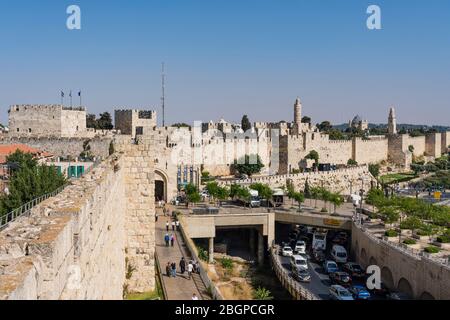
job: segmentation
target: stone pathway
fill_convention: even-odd
[[[175,242],[174,247],[166,247],[164,240],[164,236],[166,233],[166,222],[171,221],[169,217],[165,217],[161,209],[157,209],[157,213],[159,217],[156,226],[156,249],[158,256],[162,274],[162,280],[167,292],[167,300],[191,300],[194,292],[201,300],[209,299],[206,289],[198,273],[193,275],[190,281],[188,278],[187,270],[183,276],[179,268],[179,262],[183,256],[187,262],[191,259],[190,255],[179,232],[175,232],[176,241]],[[168,262],[175,262],[177,266],[177,278],[168,278],[166,272],[166,266]],[[171,224],[169,230],[169,235],[173,233]]]

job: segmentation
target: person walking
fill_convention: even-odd
[[[175,228],[176,224],[174,220],[172,223],[172,231],[175,231]]]
[[[158,215],[156,212],[155,217],[155,222],[158,222]]]
[[[178,219],[175,223],[176,223],[176,231],[179,231],[180,223]]]
[[[167,221],[166,224],[166,230],[168,233],[169,229],[169,221]]]
[[[193,265],[191,260],[188,265],[188,274],[190,280],[191,278],[192,273],[193,269]]]
[[[171,234],[170,240],[172,248],[174,245],[175,238],[174,234]]]
[[[167,248],[169,245],[170,237],[168,233],[166,233],[164,237],[164,240]]]
[[[199,300],[196,294],[194,293],[193,292],[192,299],[194,301]]]
[[[169,261],[166,266],[166,273],[167,277],[171,277],[171,266]]]
[[[175,279],[176,277],[176,264],[173,262],[171,266],[172,271],[172,275]]]
[[[186,270],[186,262],[184,258],[185,257],[182,257],[179,264],[180,268],[180,269],[181,274],[185,275],[184,274]]]

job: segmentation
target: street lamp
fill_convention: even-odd
[[[361,182],[361,187],[359,195],[360,195],[360,205],[359,219],[359,224],[360,226],[362,225],[362,221],[363,203],[363,197],[365,192],[364,188],[364,184],[365,180],[364,177],[362,177],[360,178]]]

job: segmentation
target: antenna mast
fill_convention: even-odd
[[[162,126],[165,127],[165,64],[163,61],[162,66],[162,99],[161,97],[162,105]]]

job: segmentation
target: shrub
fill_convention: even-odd
[[[391,230],[387,230],[385,233],[385,236],[390,237],[396,237],[398,236],[398,232],[396,230],[390,229]]]
[[[450,236],[444,235],[440,236],[437,237],[437,242],[442,243],[450,243]]]
[[[200,247],[196,248],[198,249],[198,256],[200,260],[204,261],[208,261],[208,252],[204,249]]]
[[[407,239],[402,242],[407,245],[412,245],[416,244],[416,241],[412,239]]]
[[[233,261],[229,258],[222,257],[221,262],[220,262],[223,268],[228,270],[232,270],[233,266]]]
[[[270,291],[264,288],[258,287],[254,292],[254,298],[257,300],[272,300],[273,298]]]
[[[435,254],[433,253],[437,253],[441,250],[438,247],[434,246],[429,246],[425,248],[424,251],[428,253]]]

